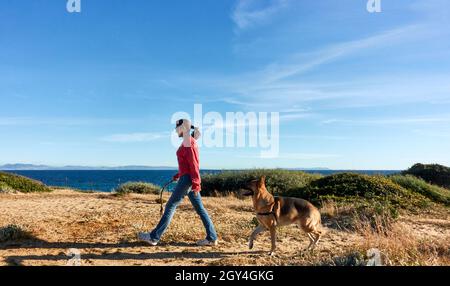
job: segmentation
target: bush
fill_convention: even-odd
[[[310,184],[304,187],[292,190],[289,194],[296,197],[302,197],[315,203],[319,203],[326,198],[343,198],[341,199],[362,198],[368,200],[387,201],[392,204],[401,206],[405,208],[412,207],[423,206],[426,200],[422,196],[412,193],[385,177],[380,175],[373,176],[351,173],[340,173],[321,178],[314,181]]]
[[[14,193],[15,191],[15,190],[5,183],[4,182],[0,182],[0,193]]]
[[[3,187],[2,188],[16,191],[25,193],[40,192],[50,192],[53,191],[41,182],[34,180],[18,175],[4,172],[0,172],[0,183]]]
[[[158,194],[161,187],[157,185],[151,183],[139,182],[129,182],[122,184],[117,188],[113,192],[118,195],[123,195],[131,193],[144,194]]]
[[[450,168],[448,167],[436,164],[416,164],[401,174],[406,175],[408,174],[421,178],[427,182],[436,185],[449,189],[450,189]]]
[[[24,239],[28,239],[32,237],[31,236],[30,233],[22,229],[22,227],[15,225],[8,225],[8,226],[0,228],[0,243],[13,241],[11,242],[13,242]]]
[[[444,204],[448,206],[450,205],[450,190],[429,184],[422,179],[415,177],[411,175],[395,175],[389,177],[392,181],[405,188],[413,192],[421,194],[436,202]]]
[[[309,174],[301,171],[258,169],[253,170],[237,171],[226,171],[215,174],[206,174],[202,176],[202,194],[206,196],[221,195],[227,195],[231,193],[236,193],[246,185],[250,180],[257,179],[264,175],[266,176],[266,186],[269,191],[277,195],[281,195],[292,189],[305,186],[314,180],[321,177],[321,175],[315,174]]]
[[[344,255],[335,257],[332,258],[331,261],[327,261],[318,265],[322,266],[364,266],[366,265],[365,256],[361,253],[357,251],[353,251]]]
[[[393,221],[398,217],[400,208],[417,213],[417,208],[424,208],[429,206],[430,201],[422,195],[414,193],[406,189],[383,176],[378,175],[373,176],[351,173],[341,173],[324,177],[316,180],[304,187],[292,190],[289,195],[295,197],[300,197],[308,200],[317,205],[321,205],[325,202],[334,202],[337,209],[346,209],[346,213],[341,213],[339,218],[343,227],[355,229],[359,228],[361,224],[368,225],[377,232],[383,233],[391,227]]]

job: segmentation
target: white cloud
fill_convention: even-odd
[[[415,39],[426,32],[426,27],[418,25],[412,25],[385,31],[376,35],[356,40],[333,44],[323,48],[307,53],[300,53],[290,56],[286,60],[268,65],[264,70],[260,71],[258,76],[263,82],[268,83],[276,82],[283,79],[306,72],[325,64],[354,54],[358,52],[393,45]]]
[[[444,139],[450,139],[450,130],[440,130],[439,132],[435,131],[425,130],[419,129],[415,129],[411,131],[413,132],[411,133],[425,137],[430,137]]]
[[[324,140],[349,140],[354,139],[351,137],[345,136],[341,136],[321,135],[312,135],[306,134],[304,135],[280,135],[280,138],[285,139],[305,139]]]
[[[77,126],[106,125],[123,124],[132,123],[138,121],[137,119],[130,119],[108,118],[65,118],[57,117],[51,118],[37,117],[2,117],[0,120],[0,126],[36,126],[40,125],[59,126]]]
[[[252,71],[229,75],[190,75],[184,78],[189,84],[209,90],[204,100],[211,100],[212,96],[218,101],[238,106],[245,110],[281,111],[296,106],[312,114],[336,109],[396,105],[407,103],[449,104],[450,95],[449,72],[441,70],[412,70],[406,73],[403,66],[404,62],[422,63],[431,59],[437,55],[428,51],[423,44],[445,40],[441,33],[448,34],[443,27],[427,19],[420,19],[418,23],[389,29],[378,33],[348,41],[332,43],[306,52],[292,54],[272,62]],[[262,23],[259,19],[270,18],[288,4],[281,1],[274,1],[258,7],[255,1],[244,1],[239,1],[233,14],[237,26],[243,28]],[[363,68],[359,73],[353,73],[344,66],[342,74],[320,76],[314,81],[304,79],[311,72],[320,68],[327,72],[326,65],[334,64],[333,68],[339,67],[341,59],[353,65],[352,59],[357,57],[358,61],[367,59],[369,63],[376,61],[375,57],[388,55],[392,59],[380,58],[380,65],[376,65],[376,73],[370,74],[371,65],[366,73]],[[427,4],[427,9],[441,9],[443,1],[434,0],[432,4]],[[300,110],[297,115],[291,114],[284,115],[284,120],[304,118]],[[410,46],[422,47],[412,52]],[[415,7],[419,12],[424,7]],[[355,61],[357,67],[362,65]],[[344,73],[349,71],[349,77]]]
[[[295,113],[282,113],[280,116],[280,121],[283,122],[295,120],[309,118],[314,117],[316,114],[304,112],[299,112]]]
[[[341,155],[335,154],[315,153],[281,153],[278,157],[278,158],[283,159],[302,160],[310,160],[319,159],[338,158],[343,156]]]
[[[382,125],[405,124],[417,124],[424,123],[422,124],[431,123],[445,123],[450,122],[450,115],[443,115],[441,116],[424,116],[420,117],[398,118],[391,118],[369,119],[360,119],[362,120],[354,119],[332,119],[324,120],[320,123],[325,124],[336,124],[359,125]]]
[[[217,100],[251,109],[282,110],[294,105],[305,108],[305,103],[317,101],[327,101],[333,103],[342,98],[352,98],[351,103],[355,108],[359,105],[365,106],[382,102],[388,103],[399,98],[408,102],[413,102],[418,99],[424,99],[424,93],[430,94],[429,100],[436,99],[443,99],[448,94],[449,86],[443,76],[417,74],[418,81],[411,81],[412,74],[405,76],[371,75],[361,75],[353,77],[346,82],[327,82],[321,81],[317,83],[305,82],[300,76],[310,71],[338,60],[360,54],[375,55],[378,49],[399,45],[404,45],[411,42],[417,43],[434,37],[439,31],[430,30],[426,24],[412,25],[391,29],[375,35],[355,40],[339,43],[335,43],[309,52],[293,54],[277,61],[271,63],[260,69],[253,71],[230,76],[222,76],[198,75],[194,77],[185,77],[191,84],[226,92],[227,96],[218,95]]]
[[[124,143],[148,142],[160,139],[165,138],[169,139],[170,133],[168,132],[151,132],[149,133],[135,133],[119,134],[115,134],[107,136],[106,136],[100,139],[103,141],[109,142]]]
[[[264,24],[270,21],[275,15],[288,6],[289,0],[272,0],[268,1],[254,0],[238,0],[235,8],[232,13],[231,17],[238,29],[242,30],[251,28],[260,25]]]
[[[284,152],[277,155],[279,156],[273,157],[262,157],[258,154],[237,155],[237,157],[243,158],[264,159],[280,159],[299,160],[312,160],[321,159],[338,158],[343,156],[338,154],[315,153],[288,153]]]

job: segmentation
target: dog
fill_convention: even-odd
[[[259,225],[252,233],[249,240],[249,249],[253,249],[253,244],[258,234],[269,229],[271,238],[271,250],[269,255],[274,255],[276,248],[276,227],[293,224],[297,224],[309,237],[310,243],[306,250],[313,250],[318,242],[322,233],[321,216],[319,210],[309,202],[300,198],[282,197],[275,197],[267,191],[265,184],[265,175],[258,180],[254,180],[250,182],[243,188],[242,195],[247,196],[252,196],[253,204]]]

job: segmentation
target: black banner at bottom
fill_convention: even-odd
[[[386,283],[387,279],[400,278],[403,282],[410,281],[418,282],[429,278],[438,279],[437,274],[444,275],[449,273],[447,267],[181,267],[175,266],[171,267],[8,267],[0,268],[1,280],[10,278],[19,283],[23,278],[35,282],[55,283],[59,285],[63,282],[84,284],[92,281],[93,277],[104,283],[136,283],[141,284],[143,280],[149,282],[176,283],[202,285],[242,282],[246,283],[270,283],[299,281],[297,283],[312,282],[326,282],[362,285],[369,283]]]

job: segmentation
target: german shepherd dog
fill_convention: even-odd
[[[309,237],[310,243],[306,250],[313,250],[319,240],[322,233],[321,216],[317,208],[309,202],[300,198],[280,197],[273,197],[267,190],[265,184],[265,175],[258,180],[254,180],[248,183],[243,189],[242,195],[248,196],[252,196],[253,204],[259,225],[252,233],[249,240],[249,249],[253,249],[253,242],[258,234],[269,229],[271,237],[271,250],[269,255],[273,255],[276,249],[276,227],[293,224],[297,224]]]

